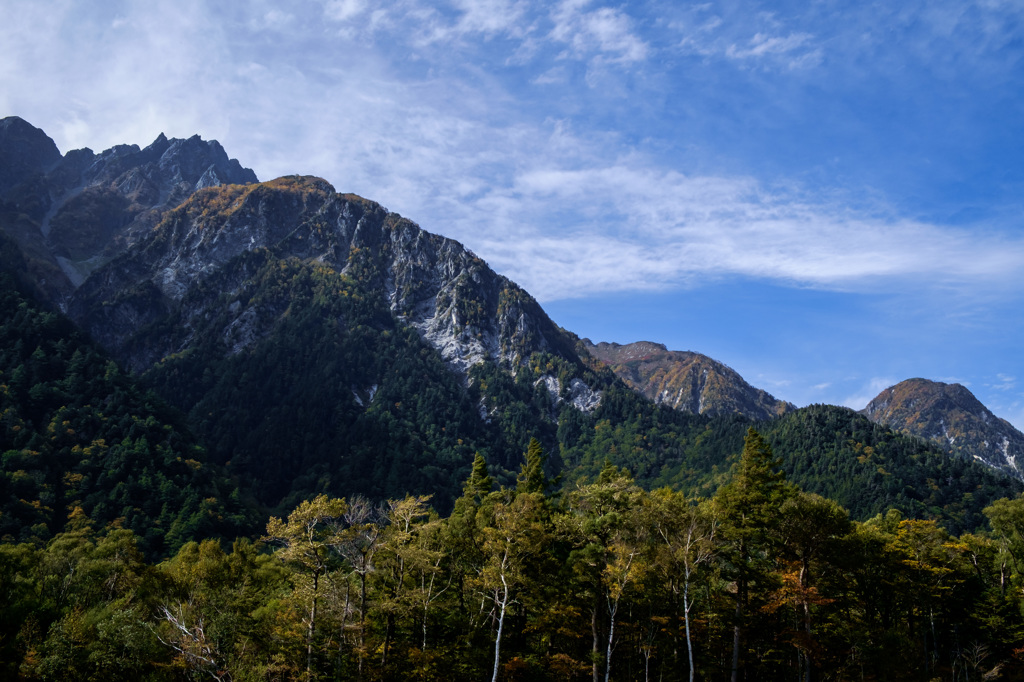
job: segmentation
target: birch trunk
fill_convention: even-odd
[[[500,662],[500,648],[503,629],[504,618],[508,601],[508,585],[504,575],[501,575],[502,586],[503,584],[500,606],[498,626],[495,643],[494,664],[492,678],[492,682],[497,682],[498,678]]]
[[[689,573],[688,571],[684,584],[683,603],[684,611],[684,620],[688,655],[689,671],[689,682],[693,682],[695,673],[694,666],[689,614],[691,606],[689,599]]]
[[[619,601],[615,599],[614,606],[610,606],[609,610],[610,616],[609,633],[607,642],[605,662],[605,669],[604,682],[609,682],[613,642],[615,627],[617,609]]]
[[[307,665],[306,672],[307,680],[312,680],[312,675],[313,642],[315,631],[315,624],[317,613],[317,608],[318,584],[319,574],[313,573],[313,582],[312,599],[308,626],[307,631]]]

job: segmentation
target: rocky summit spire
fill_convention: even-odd
[[[16,241],[31,258],[37,288],[59,305],[98,267],[113,259],[159,222],[162,215],[202,188],[231,184],[248,184],[258,182],[255,173],[228,156],[218,141],[204,141],[197,135],[187,139],[169,139],[162,133],[144,150],[135,145],[117,145],[98,154],[89,149],[73,150],[62,156],[53,141],[42,131],[15,116],[0,120],[0,197],[9,209],[0,220],[0,228]]]

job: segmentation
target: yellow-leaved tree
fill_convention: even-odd
[[[307,579],[301,592],[305,592],[307,605],[306,615],[307,677],[311,679],[318,602],[321,579],[339,562],[338,548],[347,540],[348,533],[344,521],[348,506],[345,500],[320,495],[312,500],[303,502],[289,514],[286,521],[273,516],[268,523],[264,542],[278,546],[277,555]]]

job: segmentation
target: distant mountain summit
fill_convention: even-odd
[[[603,342],[596,344],[584,339],[585,347],[591,355],[607,365],[630,386],[658,404],[664,404],[683,412],[712,415],[742,414],[756,421],[780,416],[797,408],[790,403],[778,400],[768,393],[749,384],[735,371],[723,364],[699,353],[684,351],[670,351],[662,344],[643,341],[624,345]]]
[[[959,384],[949,384],[917,378],[904,381],[882,391],[862,411],[870,420],[894,429],[935,442],[951,453],[978,460],[1013,477],[1024,480],[1024,435],[1005,420],[995,416],[966,388]]]

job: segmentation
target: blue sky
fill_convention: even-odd
[[[358,193],[464,244],[535,295],[560,325],[596,341],[651,340],[709,355],[735,368],[750,382],[798,405],[825,401],[859,408],[888,385],[913,376],[964,383],[998,415],[1024,428],[1024,4],[1017,0],[870,2],[606,2],[296,0],[290,3],[0,1],[0,115],[20,115],[52,136],[61,149],[150,143],[159,133],[215,139],[263,179],[294,173],[320,175],[341,191]]]

